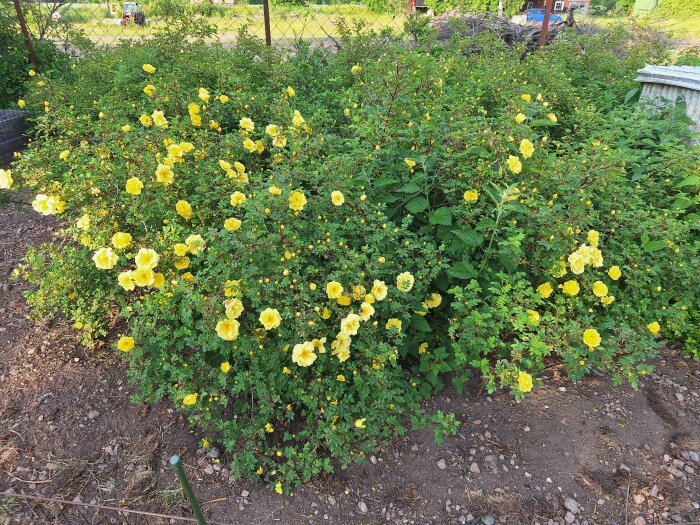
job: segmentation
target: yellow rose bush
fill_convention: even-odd
[[[158,40],[145,47],[119,46],[87,61],[27,96],[28,104],[47,109],[35,117],[37,138],[2,180],[3,191],[28,188],[38,214],[55,216],[64,225],[56,242],[30,250],[18,273],[37,286],[27,295],[37,317],[62,313],[80,326],[86,344],[107,334],[109,312],[118,312],[121,322],[115,349],[127,360],[141,400],[152,402],[168,397],[204,435],[218,440],[231,452],[232,473],[262,479],[280,493],[313,476],[360,458],[420,416],[417,401],[441,388],[447,376],[458,391],[475,370],[484,376],[489,392],[505,387],[518,401],[542,384],[541,371],[551,362],[559,363],[576,380],[594,369],[631,382],[651,370],[648,361],[668,338],[688,343],[697,333],[697,150],[685,147],[685,124],[670,111],[656,116],[637,104],[623,104],[637,64],[650,55],[620,58],[606,38],[567,35],[541,53],[527,55],[484,37],[464,41],[458,38],[436,53],[363,34],[356,40],[345,34],[343,48],[336,55],[302,49],[284,60],[251,37],[231,51],[199,44]],[[576,45],[597,58],[586,75],[577,75]],[[438,413],[436,437],[457,430],[454,418]],[[105,70],[119,70],[112,82],[93,83]],[[590,91],[591,78],[607,89]]]

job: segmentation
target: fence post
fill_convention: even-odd
[[[264,27],[265,33],[265,42],[267,46],[271,46],[271,36],[270,21],[269,0],[263,0]]]
[[[408,0],[406,8],[407,8],[407,16],[411,16],[415,11],[415,0]]]
[[[553,6],[554,0],[546,0],[545,5],[545,11],[539,40],[538,44],[538,48],[542,48],[546,43],[549,21],[551,14],[553,10]]]
[[[184,492],[190,505],[195,518],[199,525],[207,525],[198,502],[186,476],[180,457],[177,455],[173,455],[170,459],[170,464],[176,472]]]
[[[25,44],[29,57],[30,61],[35,68],[39,67],[38,66],[36,57],[31,39],[22,10],[19,0],[13,0],[14,5],[16,12],[19,24],[24,38]]]

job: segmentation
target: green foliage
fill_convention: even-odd
[[[437,44],[428,37],[409,50],[402,40],[342,26],[342,49],[333,54],[298,43],[293,55],[282,56],[244,33],[231,51],[204,44],[206,24],[189,43],[174,28],[145,45],[124,44],[89,56],[64,74],[40,77],[28,102],[38,109],[36,140],[12,169],[16,181],[40,195],[34,208],[66,220],[59,240],[28,253],[20,273],[37,286],[27,294],[37,317],[62,313],[74,321],[87,343],[106,334],[108,323],[118,318],[119,343],[139,391],[135,399],[153,402],[167,398],[186,411],[204,437],[221,441],[230,452],[232,473],[262,479],[280,491],[358,459],[405,428],[405,421],[433,426],[437,442],[458,430],[454,415],[420,413],[416,404],[450,381],[459,392],[474,369],[485,378],[490,392],[503,387],[519,400],[540,383],[546,363],[560,363],[574,381],[593,371],[633,384],[649,371],[663,339],[692,342],[698,334],[698,149],[687,147],[688,130],[682,107],[652,110],[633,101],[634,76],[639,65],[666,56],[652,41],[613,29],[595,37],[566,33],[544,51],[529,55],[489,34]],[[144,183],[140,194],[127,188],[132,177]]]
[[[33,68],[14,12],[6,9],[0,10],[0,108],[16,108],[18,100],[24,96],[25,90],[25,84],[29,78],[27,74]],[[50,41],[33,38],[32,42],[38,62],[38,68],[42,71],[47,71],[66,68],[69,63],[68,59],[56,49],[55,45]]]
[[[660,0],[660,1],[656,9],[654,9],[652,13],[659,16],[676,18],[695,17],[700,13],[700,0]]]

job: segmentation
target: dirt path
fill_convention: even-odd
[[[23,299],[24,283],[7,284],[9,276],[29,245],[49,241],[56,223],[35,214],[28,205],[0,208],[0,392],[0,489],[189,516],[166,460],[175,452],[181,455],[209,519],[239,525],[278,523],[287,525],[323,523],[350,524],[404,523],[408,524],[521,523],[640,524],[700,521],[700,369],[697,363],[669,349],[637,392],[626,386],[614,388],[607,379],[592,377],[573,385],[554,368],[544,377],[546,385],[516,405],[507,395],[486,396],[479,380],[473,380],[463,396],[447,389],[427,407],[455,413],[462,424],[459,434],[437,447],[430,431],[409,432],[359,465],[318,480],[291,496],[278,496],[259,484],[230,479],[225,456],[197,449],[198,437],[191,433],[184,418],[165,402],[153,407],[131,405],[124,366],[108,345],[89,350],[79,347],[73,326],[61,319],[34,324],[25,317],[30,313]]]

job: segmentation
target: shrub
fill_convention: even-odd
[[[697,334],[698,149],[686,147],[687,121],[674,109],[653,113],[631,100],[630,89],[637,65],[657,52],[652,44],[636,51],[625,48],[630,37],[617,33],[593,37],[566,35],[545,51],[530,56],[489,34],[407,50],[400,40],[364,33],[354,40],[345,29],[342,49],[334,55],[300,45],[295,55],[284,58],[245,35],[231,52],[165,34],[146,46],[122,45],[44,82],[28,100],[46,109],[37,119],[38,137],[12,170],[15,177],[38,194],[34,208],[64,219],[63,240],[29,252],[20,273],[38,286],[27,295],[38,316],[62,312],[74,321],[88,343],[106,333],[108,320],[117,318],[117,348],[123,351],[142,401],[168,398],[190,414],[190,420],[233,452],[232,472],[263,479],[280,491],[358,458],[404,428],[406,420],[424,421],[416,402],[442,387],[447,376],[458,390],[474,368],[486,378],[489,391],[506,387],[518,400],[541,381],[537,376],[550,361],[561,364],[574,380],[593,370],[636,384],[665,338],[690,342]],[[436,415],[436,438],[455,430],[457,423],[448,415]],[[116,72],[108,83],[99,74],[105,70]]]

